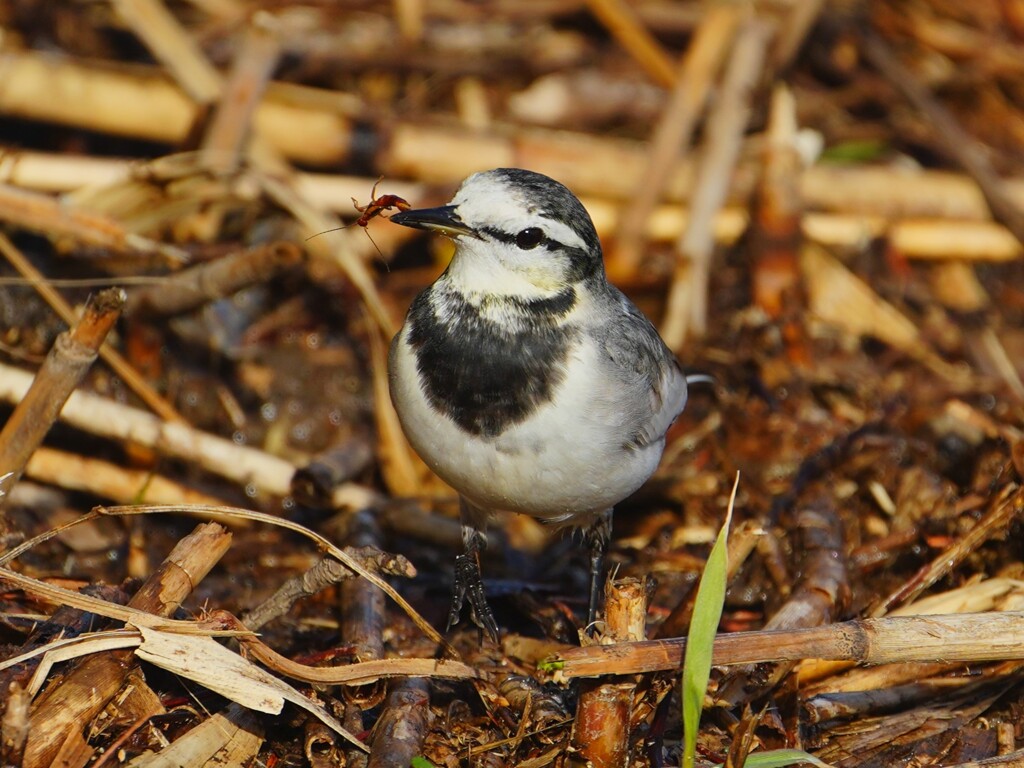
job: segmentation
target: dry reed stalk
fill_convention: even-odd
[[[591,11],[617,41],[632,57],[654,82],[666,88],[671,88],[676,82],[676,68],[672,60],[655,38],[640,21],[632,7],[623,0],[587,0],[587,4]]]
[[[122,136],[141,138],[176,145],[183,144],[197,117],[197,106],[157,68],[136,67],[123,71],[91,66],[68,57],[52,58],[35,53],[2,53],[0,57],[0,112],[35,120],[40,120]],[[268,99],[261,102],[255,117],[256,130],[285,157],[315,166],[344,162],[351,149],[352,124],[345,116],[327,109],[307,107],[282,101]],[[40,94],[60,94],[60,98],[40,98]]]
[[[392,684],[385,707],[374,728],[370,744],[370,754],[367,768],[407,768],[415,757],[420,754],[431,720],[429,689],[428,680],[420,678],[409,678]]]
[[[120,689],[127,675],[135,666],[131,649],[89,656],[76,663],[64,677],[53,682],[40,696],[30,717],[30,731],[24,754],[24,768],[41,768],[51,765],[55,756],[65,743],[81,738],[82,732],[107,705]],[[203,523],[178,543],[159,568],[146,582],[129,602],[129,606],[160,616],[170,616],[218,561],[230,545],[231,535],[217,523]]]
[[[159,416],[170,422],[181,422],[182,418],[170,404],[156,392],[118,352],[108,345],[101,345],[98,351],[99,355],[139,398]],[[75,321],[75,314],[73,309],[21,252],[7,237],[0,233],[0,253],[10,262],[23,278],[29,282],[63,321],[69,325],[73,325]]]
[[[585,683],[581,691],[572,730],[571,745],[567,760],[569,765],[597,768],[624,768],[630,762],[630,744],[634,694],[638,681],[619,678]],[[651,584],[646,580],[628,578],[606,581],[606,614],[604,631],[600,639],[603,648],[609,644],[640,641],[645,638],[647,609]]]
[[[90,434],[152,449],[163,455],[182,459],[248,488],[256,495],[267,494],[283,498],[289,494],[295,467],[291,462],[251,447],[237,445],[230,440],[201,431],[184,424],[164,421],[154,415],[87,392],[77,391],[70,397],[61,413],[61,420]],[[0,364],[0,401],[17,402],[23,398],[32,380],[31,375],[13,367]],[[373,505],[379,496],[369,488],[346,482],[334,490],[332,502],[336,507],[361,509]]]
[[[715,242],[712,223],[716,214],[725,203],[730,179],[739,156],[745,130],[749,122],[758,83],[775,29],[762,19],[754,17],[740,24],[731,58],[726,68],[720,92],[709,116],[705,142],[696,179],[696,190],[688,225],[677,246],[677,268],[672,281],[660,330],[665,343],[672,349],[679,349],[689,334],[702,337],[706,331],[710,264]]]
[[[866,32],[863,41],[863,51],[868,61],[901,92],[922,115],[932,130],[933,137],[941,150],[968,173],[975,180],[995,218],[1007,227],[1020,242],[1024,243],[1024,209],[1008,197],[1002,181],[989,161],[982,145],[961,126],[959,122],[897,58],[886,43],[876,33]]]
[[[325,589],[356,578],[358,574],[334,558],[326,557],[300,576],[293,577],[283,584],[273,595],[244,616],[242,622],[249,629],[255,631],[274,619],[285,614],[301,599],[315,595]],[[380,576],[410,578],[415,576],[415,570],[407,559],[400,555],[392,555],[373,549],[345,547],[344,551],[348,557],[360,564],[364,569]],[[379,653],[364,660],[381,659],[383,653]]]
[[[907,219],[961,219],[971,221],[991,221],[991,214],[977,185],[969,176],[956,172],[885,166],[868,166],[819,163],[801,170],[798,180],[798,194],[810,210],[851,217],[863,214],[896,222]],[[65,192],[87,186],[96,187],[109,186],[147,172],[147,161],[28,151],[0,150],[0,183],[42,192]],[[375,180],[363,177],[317,173],[296,173],[295,186],[304,197],[324,208],[355,216],[350,198],[364,199]],[[631,190],[620,182],[619,176],[606,178],[603,185],[585,169],[568,169],[558,178],[584,197],[608,203],[629,200]],[[620,172],[628,181],[639,176],[644,157],[639,145],[573,134],[578,141],[588,140],[589,149],[598,159],[606,153],[615,161],[623,164]],[[759,150],[745,153],[729,188],[730,201],[749,199],[759,181],[762,156]],[[430,191],[424,183],[387,179],[388,191],[412,201],[424,199]],[[1024,179],[1014,177],[1003,180],[1005,192],[1015,205],[1024,207]],[[671,184],[664,192],[664,199],[682,204],[692,198],[690,182]],[[556,171],[541,149],[532,159],[538,169],[552,174]],[[684,161],[673,173],[679,183],[693,176],[689,161]],[[480,163],[495,165],[508,160],[504,150],[493,157],[481,156]],[[449,128],[453,143],[478,141],[471,135],[460,136]],[[461,176],[428,179],[433,183],[454,184]],[[749,138],[752,151],[762,141],[772,141],[771,136]],[[615,222],[605,221],[602,232],[609,237]],[[601,170],[608,170],[608,165],[599,159],[594,161]]]
[[[993,613],[895,617],[858,620],[804,629],[740,632],[717,635],[714,646],[713,664],[719,666],[819,659],[855,662],[868,665],[915,662],[980,662],[1024,659],[1024,611],[1006,611]],[[610,674],[631,674],[680,669],[686,641],[680,638],[615,645],[565,649],[547,662],[561,678],[594,677]]]
[[[165,476],[147,470],[126,468],[107,461],[40,446],[28,460],[24,474],[36,481],[68,490],[85,492],[100,499],[122,504],[139,503],[185,505],[194,504],[213,505],[224,504],[225,500],[190,488]]]
[[[655,205],[661,197],[680,156],[685,154],[695,125],[705,105],[708,95],[734,36],[737,25],[744,14],[738,7],[723,3],[712,5],[701,21],[682,63],[675,85],[650,142],[650,149],[643,163],[643,170],[628,178],[636,178],[628,196],[629,204],[619,220],[614,236],[615,248],[612,276],[634,273],[641,260],[645,243],[646,223]],[[620,167],[615,174],[622,174],[625,169]]]
[[[384,658],[385,596],[377,587],[362,579],[347,580],[340,585],[341,635],[343,642],[352,647],[358,661],[370,661]],[[368,511],[359,511],[351,518],[347,542],[350,547],[363,548],[369,551],[380,551],[380,529],[373,514]],[[348,698],[364,709],[368,709],[380,703],[386,692],[382,682],[365,686],[348,688]]]
[[[0,432],[0,476],[11,474],[6,487],[11,488],[21,476],[30,457],[40,445],[54,423],[66,401],[79,384],[97,357],[98,350],[119,316],[124,305],[125,293],[119,289],[107,289],[91,296],[87,302],[83,316],[71,329],[60,334],[29,387]],[[0,515],[4,508],[4,497],[0,497]]]
[[[117,12],[195,103],[203,105],[213,102],[220,94],[220,75],[210,64],[193,36],[186,31],[161,0],[114,0],[113,5]]]
[[[195,266],[161,279],[158,284],[131,290],[128,296],[125,315],[135,318],[167,317],[191,311],[209,303],[233,294],[249,286],[270,282],[302,261],[303,255],[299,247],[292,242],[278,241],[234,252],[213,261]]]
[[[280,57],[280,42],[271,26],[272,17],[266,13],[259,13],[246,27],[230,73],[219,92],[220,99],[203,139],[204,164],[217,173],[232,173],[240,167],[246,141],[252,129],[253,118]],[[268,151],[276,156],[276,152],[268,146]]]
[[[753,204],[749,235],[753,300],[771,319],[787,321],[793,333],[802,334],[796,314],[803,303],[801,298],[799,255],[802,240],[801,219],[803,207],[799,192],[799,180],[801,173],[801,160],[795,145],[797,128],[796,106],[791,92],[782,83],[773,90],[763,173]]]
[[[971,530],[955,539],[953,543],[917,572],[913,577],[891,593],[883,597],[868,615],[876,618],[886,615],[896,606],[913,600],[929,587],[951,572],[985,542],[994,536],[1002,534],[1012,522],[1024,513],[1024,487],[1010,487],[994,497],[990,508]]]

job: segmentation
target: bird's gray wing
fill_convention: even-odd
[[[670,426],[685,407],[687,396],[686,378],[674,354],[669,350],[652,324],[624,295],[615,290],[618,307],[613,319],[603,329],[601,347],[614,375],[622,387],[624,414],[628,431],[625,442],[628,447],[640,448],[663,439]]]

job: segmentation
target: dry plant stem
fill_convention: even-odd
[[[167,317],[190,311],[208,303],[233,294],[249,286],[271,282],[275,278],[300,263],[303,255],[301,249],[294,243],[279,241],[239,251],[211,262],[195,266],[164,278],[156,285],[130,290],[125,315],[141,318]]]
[[[52,197],[41,193],[2,184],[0,188],[0,219],[11,223],[20,228],[39,233],[56,240],[67,238],[74,242],[93,247],[110,249],[119,253],[159,254],[171,262],[182,262],[188,258],[187,253],[182,249],[147,238],[129,231],[118,221],[110,217],[69,206]]]
[[[18,656],[46,646],[55,639],[72,638],[94,629],[98,615],[73,607],[65,605],[60,607],[45,621],[37,625],[30,636],[24,641],[16,653],[6,653],[7,658]],[[12,684],[26,686],[39,664],[39,656],[0,672],[0,691],[7,692]],[[128,598],[119,587],[104,585],[93,585],[82,590],[95,597],[113,603],[125,603]],[[1,705],[4,697],[0,697]]]
[[[871,31],[864,34],[863,50],[869,62],[885,76],[911,103],[923,116],[941,150],[975,179],[996,219],[1005,226],[1024,244],[1024,210],[1008,198],[1002,181],[990,164],[980,143],[964,130],[954,116],[903,66],[883,40]]]
[[[105,461],[41,446],[29,458],[25,471],[25,475],[39,482],[69,490],[86,492],[95,497],[122,504],[139,503],[188,505],[197,504],[210,505],[223,504],[224,500],[195,490],[164,476],[145,470],[127,468]]]
[[[952,571],[986,541],[1004,532],[1008,525],[1024,513],[1024,487],[1012,487],[1003,491],[992,507],[967,534],[956,539],[953,544],[941,553],[903,585],[882,600],[871,612],[872,618],[883,616],[899,605],[913,600],[926,589]]]
[[[988,221],[992,216],[975,182],[967,175],[946,171],[884,167],[838,166],[819,164],[802,170],[798,179],[798,194],[810,208],[835,214],[863,214],[888,220],[917,219]],[[535,150],[523,160],[542,171],[554,173],[581,196],[606,208],[613,201],[629,201],[630,181],[639,178],[648,158],[641,144],[617,139],[598,139],[582,134],[567,134],[578,143],[585,140],[601,172],[609,172],[609,163],[619,165],[617,176],[600,179],[584,168],[552,165],[564,151],[558,136],[537,136],[530,144]],[[110,186],[130,180],[146,162],[142,160],[120,159],[28,151],[0,150],[0,183],[42,192],[65,192],[87,186]],[[319,173],[299,173],[295,175],[295,186],[304,197],[323,208],[352,215],[351,198],[364,199],[376,179]],[[476,155],[481,166],[512,162],[524,152],[492,141],[485,144],[481,136],[449,130],[452,144],[462,144],[474,151],[474,142],[482,144]],[[756,191],[763,159],[758,151],[745,154],[730,184],[729,200],[745,200]],[[692,176],[692,162],[686,160],[673,170],[673,183],[664,190],[663,198],[680,204],[692,199],[692,184],[684,181]],[[429,193],[426,184],[388,179],[388,191],[410,200],[423,200]],[[1024,207],[1024,178],[1010,178],[1002,182],[1007,194],[1016,206]],[[450,186],[455,177],[436,178],[431,179]],[[607,233],[612,222],[605,218],[602,232]],[[678,209],[666,209],[679,216]]]
[[[374,461],[374,450],[369,436],[362,434],[353,434],[347,436],[326,450],[312,457],[304,467],[297,469],[292,482],[292,494],[305,505],[321,509],[330,508],[331,493],[335,487],[354,478],[369,468]]]
[[[63,744],[87,727],[118,691],[134,665],[131,649],[86,657],[69,671],[63,679],[53,682],[39,698],[31,715],[31,729],[25,752],[24,768],[48,767]],[[170,616],[226,552],[232,536],[218,524],[204,523],[179,542],[156,572],[143,585],[129,603],[131,607],[161,616]]]
[[[208,61],[192,35],[188,33],[160,0],[114,0],[113,4],[118,13],[153,54],[167,69],[192,100],[200,104],[210,103],[218,97],[220,90],[220,76]]]
[[[768,60],[768,67],[771,73],[779,73],[789,68],[806,39],[807,35],[825,7],[825,0],[802,0],[804,1],[792,4],[789,14],[779,25],[779,34],[772,47]]]
[[[666,88],[671,88],[676,82],[675,67],[671,59],[654,37],[642,24],[632,8],[623,0],[587,0],[588,7],[619,43],[637,62],[654,82]]]
[[[295,467],[288,461],[251,447],[236,445],[231,441],[193,428],[185,424],[166,422],[151,414],[90,393],[78,391],[70,397],[61,413],[61,420],[90,434],[151,448],[163,455],[183,459],[208,471],[252,489],[255,493],[283,497],[288,496]],[[0,401],[15,403],[24,398],[32,379],[31,375],[13,367],[0,364]],[[373,490],[351,483],[344,483],[334,490],[333,503],[339,507],[363,508],[373,504],[379,497]]]
[[[679,349],[690,332],[700,337],[705,333],[708,301],[707,296],[711,257],[715,241],[712,224],[716,214],[725,202],[731,176],[739,156],[745,130],[749,122],[755,90],[763,71],[764,63],[774,28],[765,21],[755,17],[744,22],[737,33],[736,44],[724,75],[721,91],[708,119],[706,144],[703,148],[695,183],[696,189],[688,225],[677,249],[678,268],[672,282],[661,332],[666,344],[673,349]]]
[[[795,101],[790,91],[780,83],[773,91],[763,174],[758,187],[753,207],[749,238],[751,258],[753,265],[751,280],[755,304],[776,320],[788,314],[790,320],[801,305],[798,301],[800,282],[799,254],[802,237],[801,225],[802,203],[799,193],[801,162],[796,146],[797,119]]]
[[[53,58],[34,53],[4,53],[0,58],[0,112],[118,135],[149,139],[179,145],[186,139],[195,121],[198,107],[157,68],[147,71],[136,69],[130,73],[90,66],[67,57]],[[288,158],[316,165],[344,162],[350,151],[351,125],[345,117],[329,110],[309,108],[269,99],[261,103],[255,119],[256,128],[272,146]],[[39,98],[40,93],[61,93],[64,98]]]
[[[183,420],[173,407],[157,393],[150,386],[118,352],[108,345],[102,345],[99,350],[99,355],[136,395],[159,416],[168,421],[181,422]],[[35,289],[62,320],[70,326],[75,323],[75,311],[55,289],[47,283],[46,279],[13,244],[7,237],[0,233],[0,252]]]
[[[298,600],[312,596],[333,585],[353,580],[357,574],[335,559],[329,557],[321,560],[305,573],[284,583],[273,596],[244,616],[242,620],[246,627],[255,631],[274,619],[286,613]],[[351,558],[358,561],[366,569],[383,576],[411,577],[416,574],[408,560],[400,555],[392,555],[375,549],[346,547],[344,551]],[[379,654],[373,658],[382,658]]]
[[[247,25],[230,74],[224,86],[223,94],[204,138],[202,148],[206,155],[206,164],[216,172],[229,173],[239,168],[246,137],[251,129],[253,117],[279,58],[280,46],[278,38],[269,27],[270,14],[259,14]]]
[[[789,598],[765,624],[765,630],[793,629],[826,624],[845,609],[851,590],[844,554],[843,534],[838,514],[830,499],[822,497],[799,510],[795,517],[799,544],[797,548],[803,555],[800,571],[802,579]],[[749,702],[779,684],[792,669],[796,662],[777,665],[774,669],[753,675],[750,669],[730,670],[727,679],[720,684],[715,698],[731,708]]]
[[[97,351],[119,316],[125,300],[125,293],[119,289],[108,289],[90,296],[82,318],[71,329],[60,334],[33,380],[31,385],[0,432],[0,476],[11,474],[6,487],[11,488],[21,476],[30,457],[42,442],[51,427],[57,420],[62,407],[97,357]],[[0,497],[0,513],[5,503]]]
[[[628,765],[630,756],[630,726],[636,680],[610,679],[585,683],[581,692],[572,731],[572,745],[568,759],[568,765],[585,765],[594,768],[611,768]],[[644,640],[645,635],[647,608],[650,589],[646,580],[629,578],[606,582],[606,608],[605,631],[601,639],[601,643],[618,643]]]
[[[343,581],[340,586],[341,633],[342,641],[352,647],[358,661],[372,661],[384,658],[385,596],[377,587],[361,579]],[[351,518],[348,539],[349,546],[363,548],[370,552],[379,551],[381,535],[379,527],[372,512],[365,510],[357,513]],[[350,697],[365,709],[377,705],[383,698],[385,690],[382,684],[349,690]]]
[[[407,768],[413,759],[420,754],[431,720],[428,680],[420,678],[408,678],[392,685],[383,711],[374,728],[371,740],[368,768]]]
[[[646,241],[645,234],[648,217],[663,193],[673,168],[688,144],[694,127],[707,99],[713,81],[726,55],[742,12],[732,4],[720,3],[710,7],[697,30],[686,54],[672,93],[650,142],[651,146],[645,166],[636,181],[637,186],[628,197],[630,205],[622,214],[614,236],[616,250],[614,262],[617,270],[627,274],[634,273],[641,260]]]
[[[713,662],[717,666],[820,659],[876,664],[914,662],[977,662],[1024,659],[1024,612],[1006,611],[980,614],[956,614],[859,620],[805,629],[744,632],[719,635],[715,640]],[[647,672],[678,669],[683,659],[685,638],[583,648],[568,648],[552,659],[559,666],[558,674],[566,678],[598,676],[608,674],[641,674]]]

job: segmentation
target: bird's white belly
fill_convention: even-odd
[[[625,447],[630,435],[621,421],[623,410],[615,386],[591,376],[593,349],[584,343],[573,352],[583,365],[572,365],[552,400],[495,438],[471,435],[430,406],[417,383],[414,355],[407,348],[395,358],[392,376],[393,401],[409,441],[432,470],[469,500],[484,509],[521,512],[552,522],[604,511],[635,491],[654,471],[662,453],[663,439],[641,448]]]

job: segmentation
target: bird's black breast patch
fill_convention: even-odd
[[[494,437],[527,418],[534,409],[552,399],[558,386],[565,379],[565,365],[577,335],[575,328],[554,322],[574,307],[576,297],[571,288],[549,299],[529,301],[501,298],[515,322],[509,325],[499,324],[485,317],[481,310],[456,293],[449,292],[444,301],[446,318],[439,319],[430,298],[430,289],[421,294],[411,307],[409,341],[414,351],[424,392],[431,405],[469,433],[484,437]]]

